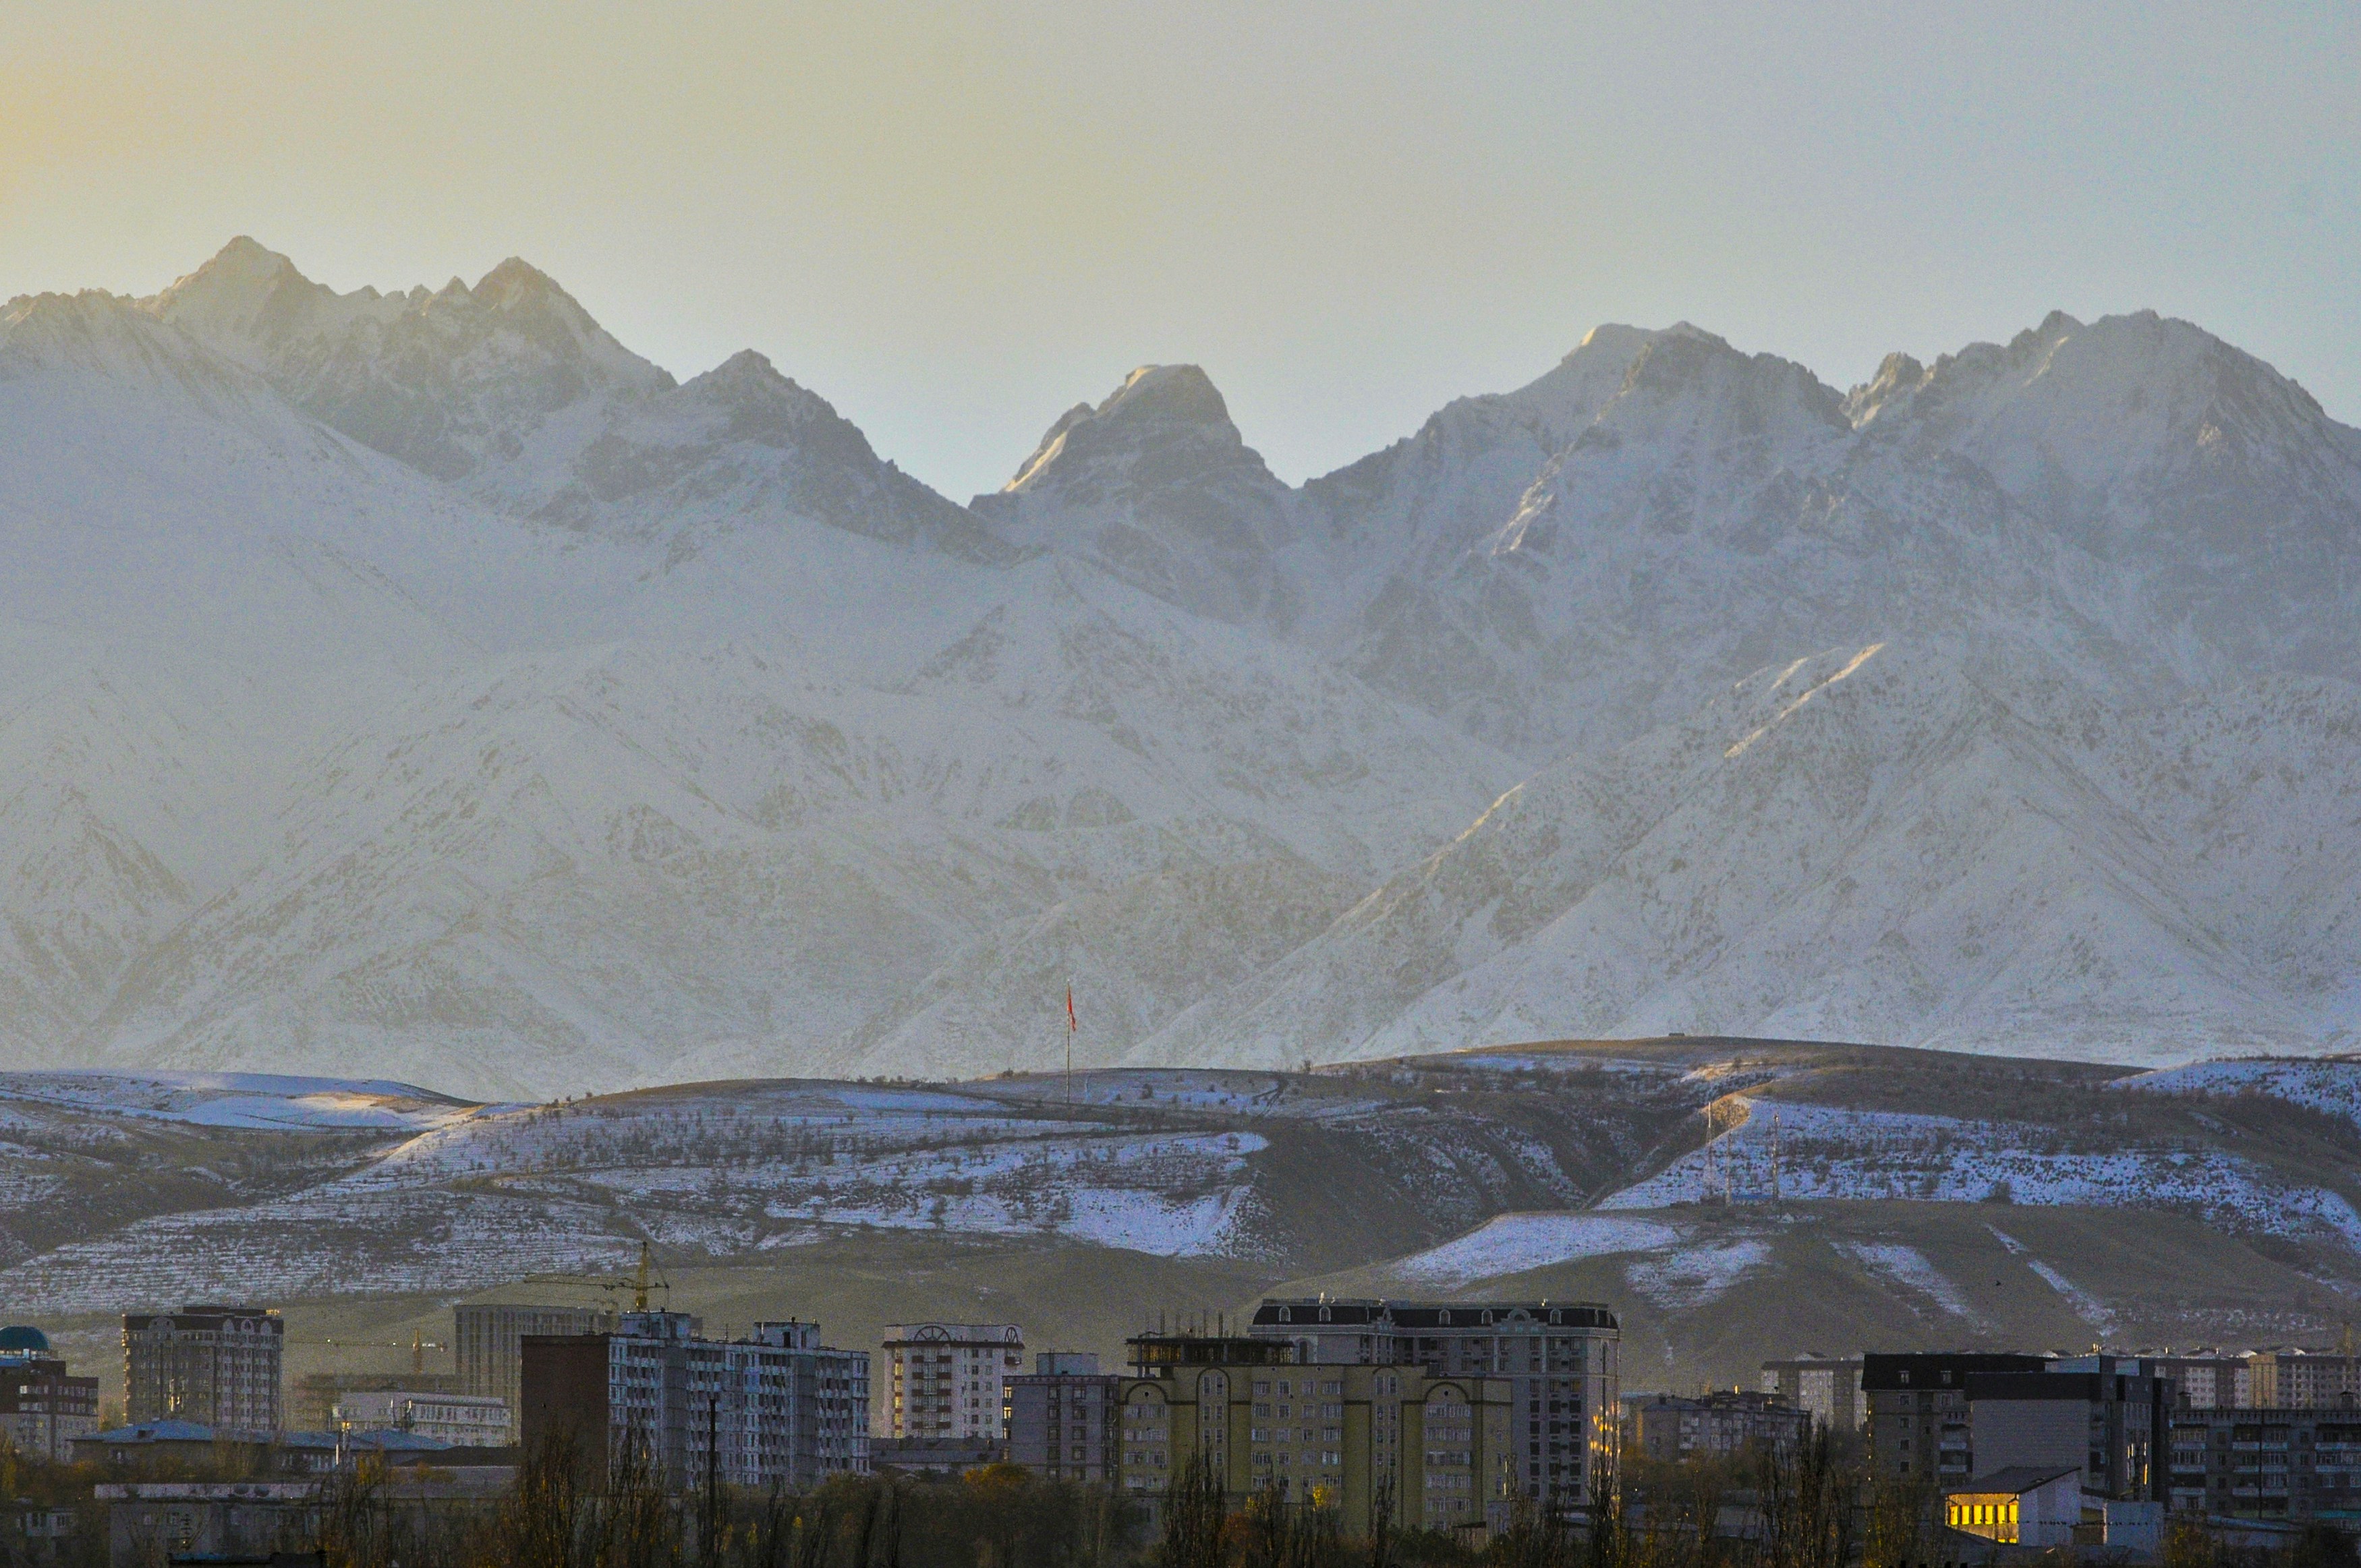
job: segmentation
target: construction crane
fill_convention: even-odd
[[[653,1261],[651,1244],[643,1238],[635,1269],[617,1278],[587,1275],[553,1273],[531,1275],[519,1283],[524,1285],[560,1285],[594,1290],[609,1299],[610,1307],[615,1298],[628,1293],[634,1311],[648,1311],[653,1292],[662,1292],[668,1304],[670,1285]]]

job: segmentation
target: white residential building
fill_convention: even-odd
[[[982,1438],[1001,1442],[1006,1435],[1006,1381],[1022,1373],[1024,1343],[1017,1325],[928,1322],[888,1325],[883,1347],[890,1364],[888,1431],[895,1438]]]

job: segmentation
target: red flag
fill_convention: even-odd
[[[1071,984],[1070,982],[1066,992],[1065,1003],[1071,1035],[1077,1029],[1077,1023]]]

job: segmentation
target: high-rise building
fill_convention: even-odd
[[[1837,1432],[1857,1431],[1865,1424],[1868,1406],[1861,1386],[1861,1358],[1832,1358],[1811,1353],[1795,1358],[1762,1363],[1760,1390],[1766,1394],[1778,1394]]]
[[[1509,1463],[1516,1486],[1527,1495],[1565,1510],[1584,1507],[1615,1464],[1620,1427],[1620,1323],[1612,1311],[1598,1303],[1538,1301],[1459,1304],[1305,1298],[1264,1299],[1253,1317],[1251,1336],[1291,1344],[1300,1364],[1417,1366],[1432,1377],[1487,1377],[1505,1380],[1510,1391]]]
[[[555,1439],[571,1442],[584,1474],[598,1477],[627,1452],[637,1451],[674,1486],[694,1486],[708,1477],[732,1486],[808,1486],[831,1475],[865,1473],[869,1466],[869,1353],[824,1347],[816,1322],[759,1322],[746,1339],[720,1342],[700,1338],[690,1317],[663,1310],[622,1313],[613,1331],[569,1335],[525,1335],[521,1344],[521,1439],[529,1451]]]
[[[1319,1501],[1335,1509],[1346,1533],[1367,1534],[1380,1517],[1396,1528],[1485,1532],[1505,1525],[1514,1487],[1511,1389],[1508,1378],[1430,1373],[1417,1365],[1297,1362],[1293,1344],[1268,1338],[1149,1333],[1130,1341],[1135,1373],[1118,1382],[1120,1488],[1156,1514],[1172,1480],[1200,1457],[1227,1493],[1238,1498],[1268,1490],[1289,1501]]]
[[[1049,1477],[1102,1486],[1114,1480],[1116,1469],[1116,1376],[1101,1373],[1096,1354],[1063,1352],[1037,1354],[1035,1372],[1007,1377],[1008,1461]]]
[[[2048,1363],[2043,1357],[2018,1354],[1871,1354],[1863,1357],[1861,1385],[1868,1403],[1869,1456],[1873,1475],[1919,1479],[1945,1486],[1965,1482],[1993,1468],[1974,1453],[1968,1398],[1968,1379],[1972,1373],[2042,1373]]]
[[[883,1347],[889,1365],[887,1431],[892,1438],[1005,1438],[1006,1431],[1005,1383],[1022,1371],[1024,1343],[1016,1325],[928,1322],[887,1325]]]
[[[0,1434],[17,1451],[60,1461],[71,1458],[70,1442],[97,1431],[98,1378],[71,1376],[66,1363],[51,1354],[48,1337],[36,1328],[13,1326],[0,1330]]]
[[[1966,1378],[1974,1476],[2001,1469],[2076,1467],[2084,1494],[2126,1499],[2161,1499],[2168,1494],[2167,1468],[2160,1459],[2167,1442],[2170,1384],[2145,1373],[2136,1359],[2097,1356],[2054,1362],[2039,1371],[1971,1371]]]
[[[276,1312],[253,1308],[199,1304],[168,1314],[126,1314],[121,1319],[126,1373],[126,1414],[128,1422],[176,1420],[233,1433],[270,1433],[280,1430],[283,1324]]]
[[[461,1304],[455,1309],[454,1340],[461,1393],[501,1398],[513,1414],[518,1409],[522,1341],[527,1335],[581,1335],[614,1329],[615,1313],[592,1308],[529,1304]]]

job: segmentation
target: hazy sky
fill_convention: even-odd
[[[247,232],[338,289],[473,279],[511,253],[550,271],[622,341],[685,377],[752,345],[861,423],[882,452],[957,498],[1003,482],[1061,408],[1105,394],[1134,364],[1190,358],[1208,367],[1249,440],[1293,480],[1401,436],[1452,395],[1512,387],[1543,371],[1598,321],[1692,321],[1848,386],[1895,347],[1928,356],[1976,338],[2004,338],[2058,307],[2083,316],[2148,306],[2194,320],[2294,374],[2342,420],[2361,422],[2361,6],[1942,5],[950,5],[564,6],[18,4],[0,2],[0,294],[89,286],[147,293]]]

